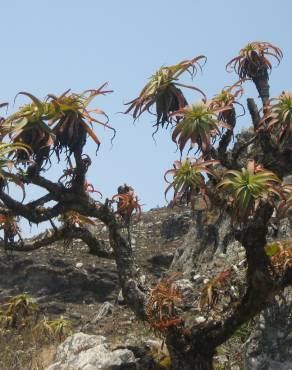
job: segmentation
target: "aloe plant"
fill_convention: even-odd
[[[169,183],[169,184],[165,191],[165,198],[170,189],[174,190],[173,200],[173,204],[177,203],[177,202],[183,198],[186,198],[187,203],[191,203],[192,208],[194,211],[195,203],[195,196],[200,193],[206,200],[205,189],[205,179],[203,174],[207,174],[214,177],[217,177],[216,173],[211,167],[220,162],[213,160],[205,161],[201,159],[195,160],[190,159],[192,158],[187,158],[182,161],[174,161],[174,168],[167,171],[164,176],[165,181]],[[168,175],[172,175],[172,180],[168,180]]]
[[[24,152],[28,159],[32,151],[28,145],[21,143],[6,143],[0,142],[0,186],[4,186],[11,182],[15,183],[17,185],[22,188],[24,198],[25,194],[24,185],[19,177],[11,171],[13,167],[15,167],[17,163],[17,160],[12,160],[7,157],[15,152],[21,153],[19,152]]]
[[[7,135],[8,132],[13,142],[20,142],[30,146],[35,160],[41,164],[45,158],[49,157],[50,148],[53,147],[59,160],[60,153],[64,148],[68,153],[69,157],[73,151],[80,154],[89,134],[99,148],[100,141],[92,129],[92,124],[97,123],[116,132],[108,123],[108,117],[101,109],[94,109],[90,110],[88,106],[96,96],[107,94],[113,90],[104,90],[105,84],[97,89],[86,90],[80,94],[73,93],[69,94],[69,90],[59,96],[49,94],[43,102],[30,93],[22,92],[18,94],[28,96],[32,102],[23,106],[16,112],[5,119],[1,124],[1,132]],[[17,160],[27,160],[27,154],[21,151],[17,153]],[[107,121],[103,122],[95,118],[95,115],[102,115],[106,117]]]
[[[281,95],[277,97],[270,100],[270,103],[265,110],[264,116],[260,122],[259,129],[266,128],[277,138],[277,143],[283,147],[287,149],[292,149],[292,92],[284,91]]]
[[[53,125],[53,131],[56,136],[56,139],[54,145],[54,149],[58,157],[64,148],[69,155],[73,152],[80,154],[82,149],[85,144],[87,135],[94,141],[99,149],[100,144],[100,140],[94,132],[91,125],[94,123],[101,125],[106,128],[113,130],[115,135],[115,129],[108,124],[108,117],[105,112],[99,109],[89,109],[88,106],[97,96],[106,94],[112,92],[112,90],[104,90],[104,88],[107,84],[106,83],[96,90],[93,89],[84,91],[80,94],[73,93],[69,94],[70,90],[68,90],[59,96],[49,94],[47,99],[54,108],[54,116],[51,121],[50,125]],[[105,123],[94,117],[94,115],[103,115],[106,119]]]
[[[218,117],[219,120],[224,122],[230,125],[230,126],[234,126],[235,122],[234,123],[235,113],[235,104],[241,107],[243,112],[242,116],[245,112],[244,106],[237,101],[243,95],[244,91],[242,84],[245,80],[240,80],[233,84],[234,85],[224,87],[218,94],[209,101],[209,107],[214,110],[219,110]],[[221,111],[220,113],[220,109],[224,109]]]
[[[117,213],[123,218],[127,225],[130,221],[133,214],[134,213],[136,213],[138,219],[140,218],[142,210],[141,209],[141,205],[139,204],[139,200],[132,187],[129,186],[125,184],[124,186],[119,187],[119,193],[114,195],[112,198],[112,201],[117,202],[117,209],[116,213]]]
[[[53,320],[49,320],[45,317],[35,326],[34,331],[37,334],[42,336],[44,335],[48,337],[50,339],[58,339],[56,340],[61,341],[63,340],[72,333],[72,326],[69,320],[66,319],[62,316],[58,318]]]
[[[246,78],[251,78],[256,86],[264,105],[268,105],[269,94],[268,75],[268,71],[272,69],[272,65],[269,59],[269,57],[275,58],[279,65],[283,55],[281,49],[267,42],[250,42],[242,50],[241,48],[239,55],[229,61],[226,66],[226,70],[230,71],[234,70],[238,74],[241,79]]]
[[[6,307],[4,312],[6,319],[6,325],[14,328],[20,326],[25,326],[27,322],[26,321],[27,318],[36,314],[38,310],[37,304],[34,301],[32,297],[25,293],[13,297],[3,306]]]
[[[17,95],[24,95],[29,97],[32,102],[23,106],[16,112],[6,118],[0,127],[6,135],[8,132],[12,140],[15,143],[19,142],[30,147],[34,157],[41,157],[40,164],[45,157],[48,157],[49,150],[54,140],[54,134],[46,122],[46,121],[54,117],[54,109],[50,104],[41,101],[33,95],[27,92],[21,92]],[[29,157],[27,151],[19,150],[16,154],[16,160],[28,160]]]
[[[203,151],[203,155],[209,151],[214,143],[217,136],[220,135],[220,127],[228,129],[231,127],[218,117],[219,114],[230,109],[230,106],[221,107],[215,110],[211,108],[209,103],[200,102],[196,104],[187,106],[173,113],[175,115],[181,119],[176,125],[172,134],[172,139],[179,147],[181,154],[187,144],[190,140],[190,146],[189,150],[193,149],[197,145],[199,151]]]
[[[153,113],[151,109],[154,104],[156,108],[155,113],[157,117],[156,124],[157,131],[160,126],[163,128],[165,124],[172,123],[173,116],[169,114],[176,111],[187,105],[187,102],[185,97],[180,89],[181,87],[191,89],[200,92],[205,99],[205,95],[201,90],[196,87],[178,82],[178,78],[185,72],[187,72],[192,76],[196,73],[198,68],[201,69],[200,61],[206,61],[206,56],[201,55],[190,60],[185,60],[175,65],[169,66],[163,66],[151,76],[149,81],[142,90],[137,98],[125,104],[130,106],[125,112],[126,113],[133,111],[133,117],[135,121],[138,118],[146,111]]]
[[[244,222],[248,217],[254,213],[259,203],[259,200],[264,198],[268,199],[273,195],[282,198],[282,193],[280,186],[281,181],[273,172],[265,170],[262,166],[256,165],[254,161],[252,160],[248,162],[247,167],[240,170],[230,170],[226,172],[224,178],[216,187],[225,189],[229,192],[231,199],[231,205],[233,209],[233,217],[239,222]]]
[[[238,74],[240,78],[245,78],[247,77],[252,78],[257,76],[258,72],[264,69],[272,69],[272,65],[268,58],[268,57],[272,57],[276,59],[279,64],[283,56],[281,49],[275,46],[268,42],[251,42],[241,49],[239,55],[235,57],[227,63],[226,68],[228,70],[234,70]]]

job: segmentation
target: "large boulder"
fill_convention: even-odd
[[[132,370],[136,369],[134,353],[127,349],[118,349],[110,351],[106,343],[106,338],[102,336],[92,335],[88,335],[80,332],[68,337],[57,349],[54,359],[54,363],[45,369],[48,370],[96,370],[100,369],[105,370]]]

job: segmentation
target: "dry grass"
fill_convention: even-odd
[[[0,361],[0,369],[5,370],[42,370],[52,362],[54,351],[58,343],[54,344],[49,344],[47,338],[38,337],[30,326],[23,329],[14,329],[2,330],[0,334],[0,350],[1,354]]]
[[[70,323],[62,317],[54,320],[43,319],[37,306],[29,296],[25,294],[25,298],[34,309],[30,311],[24,310],[22,306],[16,306],[15,303],[22,295],[13,297],[0,308],[0,370],[43,370],[52,362],[54,352],[58,344],[63,340],[71,333]],[[66,331],[62,326],[66,324]],[[60,333],[60,323],[62,324]]]

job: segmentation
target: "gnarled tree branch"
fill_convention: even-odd
[[[24,239],[19,242],[18,245],[5,245],[5,249],[13,251],[22,252],[33,251],[47,246],[58,241],[64,240],[68,238],[73,239],[79,239],[83,240],[85,244],[87,244],[91,253],[99,257],[113,259],[113,252],[105,248],[99,241],[90,231],[85,228],[80,227],[76,227],[72,225],[70,228],[66,227],[62,227],[56,230],[56,231],[52,229],[48,230],[40,236],[35,238],[26,240]]]

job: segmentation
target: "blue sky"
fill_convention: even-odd
[[[146,210],[157,205],[165,206],[164,193],[165,185],[162,174],[172,166],[173,161],[179,157],[168,130],[158,133],[155,144],[151,138],[153,117],[145,114],[133,125],[132,117],[117,113],[125,110],[124,103],[136,97],[151,74],[163,64],[171,64],[203,54],[209,58],[203,70],[194,80],[194,84],[205,91],[210,98],[224,86],[236,81],[236,75],[225,72],[225,65],[248,41],[268,41],[282,48],[285,56],[279,68],[275,68],[270,79],[272,95],[277,95],[284,89],[291,90],[291,69],[292,53],[290,24],[291,20],[292,1],[286,0],[276,3],[270,0],[246,1],[232,0],[217,1],[165,0],[111,0],[103,1],[86,0],[80,1],[58,0],[10,0],[1,2],[1,40],[0,101],[12,101],[18,91],[28,91],[42,98],[48,93],[60,93],[70,88],[77,93],[89,88],[95,88],[107,81],[115,93],[96,99],[95,105],[106,111],[110,118],[110,123],[118,131],[112,148],[110,142],[111,132],[97,126],[95,131],[103,142],[96,158],[94,143],[89,143],[85,151],[93,158],[93,164],[89,172],[89,179],[107,198],[114,194],[118,185],[127,182],[135,188]],[[257,97],[254,87],[247,83],[247,96]],[[186,93],[190,103],[200,99],[196,93]],[[239,128],[249,124],[250,118],[246,116],[240,121]],[[54,166],[49,176],[56,177],[61,170]],[[34,189],[27,197],[38,194]],[[18,99],[17,104],[23,101]]]

